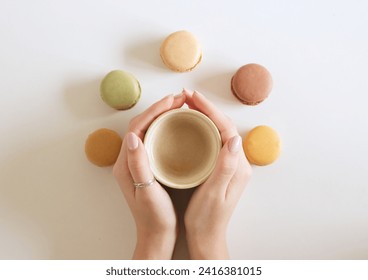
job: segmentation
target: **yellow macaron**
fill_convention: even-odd
[[[250,163],[261,166],[268,165],[274,162],[279,157],[281,149],[281,145],[279,136],[275,130],[268,126],[262,125],[254,128],[246,135],[243,141],[243,146],[245,154],[248,159]]]
[[[162,43],[160,49],[160,55],[165,65],[170,69],[177,72],[185,72],[193,70],[200,62],[202,58],[202,52],[201,47],[198,41],[195,36],[191,33],[185,30],[181,30],[173,33],[168,36]]]

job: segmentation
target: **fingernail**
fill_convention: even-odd
[[[191,97],[193,96],[193,92],[188,90],[189,89],[183,88],[182,93],[182,94],[186,96]]]
[[[183,92],[180,93],[176,95],[174,95],[174,98],[179,98],[183,96]]]
[[[241,146],[242,141],[241,137],[237,135],[238,136],[234,136],[230,141],[228,145],[228,148],[230,152],[235,153],[239,151]]]
[[[130,132],[129,134],[128,132],[127,139],[127,143],[128,149],[132,151],[138,148],[138,138],[134,133]]]
[[[195,90],[194,93],[200,96],[202,96],[204,95]]]
[[[173,94],[169,94],[167,95],[160,100],[163,100],[169,97],[173,96]]]

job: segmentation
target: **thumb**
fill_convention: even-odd
[[[242,144],[241,138],[238,134],[228,140],[224,145],[221,150],[218,157],[215,167],[212,173],[207,181],[209,184],[211,189],[215,190],[221,189],[225,193],[230,182],[236,171],[238,166],[239,156],[239,151],[241,151],[241,142]]]
[[[140,138],[133,132],[129,132],[126,137],[127,143],[127,149],[128,167],[134,183],[144,183],[149,181],[154,178],[151,170],[149,164],[148,158],[143,144]],[[151,189],[149,188],[142,188],[145,190]]]

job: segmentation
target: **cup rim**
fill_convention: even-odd
[[[169,116],[176,114],[189,114],[194,115],[198,117],[207,123],[210,128],[212,133],[216,138],[216,150],[213,152],[217,154],[216,155],[215,159],[210,163],[211,165],[207,172],[202,176],[198,179],[188,183],[183,184],[179,184],[166,179],[165,177],[161,175],[157,168],[153,164],[151,167],[152,172],[154,176],[159,182],[168,187],[179,189],[185,189],[192,188],[198,186],[204,182],[208,178],[212,172],[215,166],[217,157],[222,147],[222,143],[221,136],[217,127],[209,117],[202,113],[198,111],[193,109],[182,108],[178,108],[167,111],[159,116],[152,122],[147,131],[144,138],[144,145],[148,155],[149,162],[153,162],[153,153],[151,145],[153,134],[157,126]]]

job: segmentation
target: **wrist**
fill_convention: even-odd
[[[225,232],[219,232],[203,235],[197,233],[191,232],[187,232],[187,238],[188,248],[191,259],[202,259],[214,260],[229,259],[228,251],[227,247],[226,234]]]
[[[152,259],[150,260],[157,259],[171,259],[174,250],[176,239],[176,231],[153,232],[149,232],[137,231],[137,241],[133,256],[133,259]]]

